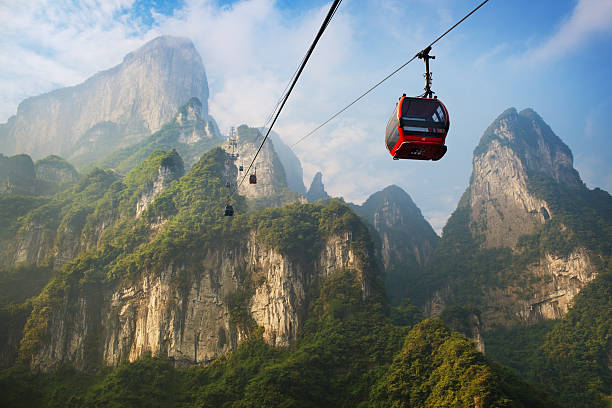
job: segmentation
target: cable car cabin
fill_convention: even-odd
[[[224,216],[232,216],[234,215],[234,211],[232,206],[230,205],[226,205],[225,208],[224,212]]]
[[[251,174],[249,177],[249,183],[252,184],[257,184],[257,178],[256,174]]]
[[[445,144],[445,138],[448,132],[450,123],[447,109],[442,102],[435,98],[413,97],[408,97],[404,95],[400,99],[395,110],[387,124],[385,141],[388,149],[394,160],[403,159],[426,160],[438,160],[443,157],[447,150]]]
[[[243,165],[240,165],[239,167],[239,171],[243,172],[242,171],[244,170]]]

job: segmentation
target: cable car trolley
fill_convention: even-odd
[[[385,141],[387,148],[394,160],[404,159],[423,160],[438,160],[443,157],[447,150],[445,140],[450,124],[448,111],[442,102],[436,97],[431,89],[432,76],[429,70],[429,59],[435,59],[435,56],[430,56],[431,46],[420,52],[417,56],[425,61],[426,71],[424,75],[426,83],[424,95],[416,97],[407,97],[405,93],[400,97],[396,107],[387,124]]]

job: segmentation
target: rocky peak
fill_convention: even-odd
[[[423,217],[421,212],[408,194],[401,188],[395,185],[391,185],[380,191],[373,194],[366,200],[362,206],[363,213],[369,220],[370,218],[377,229],[384,227],[395,229],[398,228],[404,229],[407,225],[416,226],[415,224],[421,224],[427,226],[435,236],[431,227]]]
[[[37,161],[34,165],[35,166],[36,178],[43,181],[57,184],[68,183],[75,183],[79,180],[79,175],[72,165],[62,158],[55,155],[50,155],[43,159]]]
[[[309,189],[307,193],[306,192],[306,197],[309,202],[314,202],[320,199],[331,198],[325,190],[324,185],[322,181],[323,176],[321,172],[317,172],[314,177],[312,181]]]
[[[79,85],[60,89],[24,100],[19,106],[17,112],[1,129],[0,150],[9,154],[27,153],[36,159],[51,154],[58,154],[68,158],[77,165],[85,165],[117,149],[139,142],[173,118],[178,108],[192,97],[198,98],[201,103],[201,116],[208,118],[208,86],[203,63],[192,42],[184,38],[163,36],[155,39],[125,57],[122,63],[108,70],[97,73]]]
[[[139,199],[136,205],[136,217],[139,217],[161,192],[162,192],[170,185],[172,181],[177,180],[184,175],[184,167],[182,159],[174,149],[168,153],[158,152],[155,153],[147,160],[152,162],[154,168],[148,169],[147,162],[144,162],[142,168],[148,170],[148,183],[144,186]],[[136,173],[140,170],[137,168]]]
[[[484,245],[488,247],[515,246],[519,236],[532,233],[539,226],[555,215],[548,203],[531,192],[529,186],[530,178],[547,177],[570,188],[585,188],[577,172],[573,167],[573,158],[570,150],[552,131],[539,115],[531,109],[525,109],[519,113],[512,107],[501,114],[488,128],[474,152],[473,171],[467,198],[471,207],[472,231],[485,236]],[[463,205],[468,203],[462,200]]]
[[[7,157],[0,153],[0,194],[31,194],[35,193],[35,174],[34,165],[30,156],[23,154]]]

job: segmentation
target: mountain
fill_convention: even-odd
[[[153,152],[157,150],[176,150],[184,161],[184,165],[188,169],[199,160],[202,154],[221,144],[223,140],[215,122],[211,117],[203,118],[203,106],[199,99],[194,97],[180,107],[174,117],[159,130],[143,140],[131,146],[115,151],[97,163],[101,168],[111,168],[122,173],[126,173],[148,157]]]
[[[5,366],[19,362],[0,374],[1,401],[11,406],[63,405],[68,398],[73,406],[115,405],[128,400],[140,405],[171,405],[179,399],[196,407],[232,403],[254,406],[305,405],[320,406],[385,406],[402,403],[424,406],[444,406],[447,399],[491,405],[554,406],[546,396],[484,358],[465,337],[446,328],[439,319],[419,323],[419,312],[403,309],[403,326],[394,325],[386,302],[374,244],[367,225],[348,206],[337,200],[291,205],[246,213],[246,198],[235,196],[235,218],[221,216],[227,181],[236,180],[238,171],[221,148],[208,152],[183,176],[181,159],[175,151],[157,152],[124,176],[97,168],[81,179],[75,187],[58,193],[24,216],[14,217],[16,235],[43,230],[57,241],[37,240],[47,246],[45,261],[37,266],[41,251],[25,265],[11,266],[0,273],[0,288],[30,286],[27,292],[3,294],[0,310],[0,355]],[[418,368],[419,372],[404,389],[403,380]],[[407,199],[392,187],[386,193]],[[166,386],[154,390],[147,388],[162,381]],[[248,137],[249,127],[238,131]],[[38,285],[50,278],[44,288]]]
[[[4,267],[16,266],[22,263],[39,267],[50,265],[57,269],[69,262],[82,251],[96,249],[107,228],[115,223],[122,212],[127,216],[137,217],[151,201],[173,181],[184,174],[182,159],[173,151],[168,153],[160,152],[154,153],[123,179],[115,172],[99,169],[94,169],[83,177],[72,187],[58,193],[48,199],[40,200],[34,197],[8,196],[2,202],[7,211],[5,219],[6,226],[0,236],[1,250],[0,265]],[[130,210],[121,208],[117,203],[113,206],[107,193],[120,191],[125,201],[131,203]]]
[[[612,348],[606,334],[612,320],[605,299],[607,280],[603,274],[609,264],[612,251],[612,197],[605,191],[587,188],[574,168],[571,151],[533,110],[509,109],[500,115],[485,132],[474,152],[473,170],[469,185],[443,231],[442,236],[424,272],[411,288],[410,297],[418,302],[429,315],[449,316],[457,326],[470,327],[470,320],[478,319],[488,356],[518,370],[527,380],[537,382],[559,397],[563,405],[575,407],[605,406],[611,381],[609,358]],[[594,306],[589,317],[586,304]]]
[[[484,320],[490,324],[511,324],[561,318],[567,311],[575,295],[598,274],[612,249],[612,200],[609,194],[598,189],[590,190],[585,187],[572,164],[573,160],[569,149],[533,110],[528,109],[519,113],[514,109],[509,109],[498,117],[486,131],[474,152],[473,169],[470,184],[444,229],[442,238],[434,253],[429,275],[424,278],[428,289],[428,310],[436,315],[448,304],[475,305],[482,311]]]
[[[16,114],[0,127],[0,150],[6,154],[27,153],[35,159],[51,154],[57,154],[80,166],[122,147],[129,146],[161,128],[177,112],[178,108],[191,98],[196,96],[202,103],[202,116],[208,119],[208,85],[201,58],[190,39],[162,36],[153,40],[126,56],[120,64],[108,70],[100,72],[78,85],[55,90],[46,94],[29,98],[20,103]]]
[[[360,214],[372,225],[379,236],[380,252],[386,275],[385,280],[387,293],[393,303],[398,303],[407,296],[408,288],[419,275],[428,262],[439,239],[431,226],[425,219],[420,210],[405,191],[398,186],[392,185],[380,191],[371,195],[361,206],[353,205],[353,209]]]
[[[321,172],[317,172],[313,178],[313,179],[307,193],[306,192],[306,197],[309,202],[314,202],[320,199],[326,199],[330,197],[325,190],[323,183],[322,178],[323,177]]]
[[[218,148],[205,155],[187,174],[179,179],[182,163],[175,152],[156,153],[122,179],[101,170],[95,171],[64,197],[58,198],[34,211],[41,215],[52,209],[71,218],[56,231],[61,241],[53,252],[59,271],[35,301],[21,341],[20,355],[34,367],[46,370],[64,363],[83,369],[92,364],[115,364],[151,353],[170,357],[182,365],[208,362],[233,349],[257,327],[263,327],[263,338],[272,345],[285,346],[294,343],[303,326],[309,291],[327,276],[347,272],[366,298],[375,292],[377,275],[367,229],[348,207],[338,202],[307,206],[297,204],[241,217],[242,221],[226,222],[221,215],[226,179],[226,153]],[[81,253],[70,262],[57,251],[78,245]],[[240,196],[235,205],[238,212],[246,206]],[[87,207],[74,207],[83,201]],[[104,187],[97,180],[108,180]],[[24,222],[35,219],[31,214]]]
[[[226,148],[229,155],[233,151],[237,156],[236,160],[230,160],[233,170],[237,170],[241,164],[244,170],[236,173],[235,179],[230,182],[232,188],[238,185],[237,193],[249,199],[249,207],[254,208],[277,206],[290,202],[301,201],[299,194],[289,189],[284,167],[279,156],[276,151],[276,146],[272,140],[267,140],[263,146],[253,166],[247,174],[249,164],[260,146],[263,136],[259,129],[241,125],[236,130],[235,137],[237,145],[232,149],[228,144]],[[249,184],[250,175],[256,175],[257,184]]]

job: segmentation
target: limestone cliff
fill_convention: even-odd
[[[27,99],[20,104],[15,115],[3,127],[0,151],[11,154],[27,153],[36,159],[51,154],[57,154],[73,159],[80,165],[120,147],[129,145],[156,131],[173,116],[179,107],[192,97],[197,97],[203,103],[203,116],[208,117],[207,103],[208,97],[207,79],[201,59],[190,39],[162,36],[151,41],[125,57],[121,64],[93,76],[81,84]]]
[[[156,274],[146,274],[134,282],[107,290],[102,294],[74,293],[50,313],[48,331],[48,338],[32,358],[32,367],[45,370],[66,362],[82,370],[86,365],[88,342],[95,342],[104,364],[115,365],[122,361],[132,361],[148,353],[169,358],[182,365],[206,363],[235,348],[249,333],[248,329],[237,320],[234,309],[235,294],[244,289],[246,276],[255,281],[247,308],[255,323],[264,328],[264,338],[272,345],[287,346],[295,340],[303,322],[308,300],[305,295],[318,280],[345,268],[351,269],[360,268],[358,258],[350,247],[350,241],[346,235],[330,236],[311,270],[287,256],[261,246],[252,236],[238,248],[226,248],[216,251],[204,249],[206,255],[196,269],[174,264],[168,265]]]
[[[268,139],[262,148],[252,168],[238,189],[239,194],[249,199],[253,207],[262,207],[277,206],[289,202],[300,201],[300,195],[288,189],[285,170],[277,153],[273,141]],[[235,137],[237,144],[233,149],[229,144],[225,147],[230,158],[233,150],[236,157],[231,164],[238,168],[241,164],[244,170],[236,173],[236,178],[229,181],[233,188],[240,183],[247,171],[250,163],[261,143],[263,136],[259,130],[242,124],[236,130]],[[253,184],[248,183],[250,175],[256,175],[257,183]]]
[[[578,189],[584,187],[577,172],[573,167],[573,158],[570,150],[552,131],[533,110],[527,109],[519,113],[514,109],[509,109],[497,118],[485,133],[474,154],[472,178],[470,183],[468,201],[471,208],[471,220],[476,233],[482,233],[485,238],[484,246],[489,247],[514,246],[521,235],[530,234],[552,216],[549,204],[529,191],[527,184],[530,175],[546,176],[567,187]]]
[[[587,190],[574,167],[571,151],[533,110],[527,109],[519,113],[514,109],[509,109],[497,118],[485,133],[474,153],[473,170],[469,186],[444,229],[442,239],[433,256],[434,261],[425,280],[430,288],[425,308],[427,313],[437,315],[452,304],[472,305],[481,310],[485,329],[492,324],[514,324],[518,322],[533,322],[543,319],[558,319],[566,313],[575,295],[596,276],[609,250],[606,246],[608,239],[600,226],[611,223],[609,210],[612,200],[608,194],[600,190]]]

